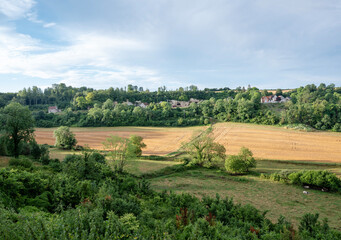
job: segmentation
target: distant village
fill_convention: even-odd
[[[261,103],[284,103],[289,101],[292,99],[289,97],[283,97],[282,95],[276,96],[278,95],[273,95],[269,96],[263,96],[261,99]]]
[[[195,103],[198,104],[202,102],[204,100],[193,99],[195,98],[191,98],[189,99],[191,100],[187,101],[169,100],[168,103],[170,103],[172,108],[185,108],[189,107],[191,103]],[[283,97],[282,95],[276,96],[278,95],[273,95],[269,96],[263,96],[261,99],[261,103],[284,103],[289,101],[292,99],[289,97]],[[124,104],[130,106],[135,106],[143,108],[145,108],[150,104],[148,103],[139,101],[131,102],[127,99],[126,101],[121,104]],[[56,106],[52,106],[48,108],[48,113],[57,113],[62,111]],[[118,102],[114,100],[114,105],[118,104]]]

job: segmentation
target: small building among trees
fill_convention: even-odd
[[[50,106],[52,107],[48,107],[48,113],[56,113],[61,112],[60,108],[59,110],[57,106]]]

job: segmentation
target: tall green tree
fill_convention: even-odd
[[[214,139],[212,135],[212,126],[205,131],[197,135],[193,136],[190,142],[183,144],[182,148],[190,155],[192,159],[192,163],[197,165],[207,167],[211,167],[219,161],[221,161],[225,159],[226,150],[224,146],[218,143],[214,142]]]
[[[142,148],[145,148],[146,146],[147,145],[143,142],[143,138],[140,136],[135,135],[131,135],[129,139],[131,143],[133,146],[133,151],[136,156],[141,156],[142,154]]]
[[[61,127],[54,131],[54,136],[56,139],[55,146],[59,148],[66,149],[70,149],[74,147],[77,143],[77,141],[74,134],[70,131],[69,127],[65,126],[61,126]]]
[[[17,159],[20,153],[19,144],[22,142],[28,142],[34,138],[34,121],[32,117],[31,113],[28,107],[23,106],[19,103],[15,102],[12,102],[6,106],[2,112],[1,117],[3,125],[3,129],[5,133],[5,135],[13,145],[13,154]]]
[[[103,142],[104,149],[108,150],[109,152],[108,154],[113,161],[115,165],[114,166],[115,170],[119,172],[123,172],[124,168],[124,167],[127,163],[127,160],[133,159],[136,155],[134,150],[136,149],[129,139],[117,136],[112,135],[108,138],[107,138],[105,142]]]

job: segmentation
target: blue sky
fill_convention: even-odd
[[[181,86],[196,85],[200,88],[251,86],[262,88],[293,88],[313,83],[317,85],[321,83],[341,85],[341,1],[337,0],[285,0],[241,0],[237,1],[203,0],[172,1],[160,0],[103,0],[99,1],[87,0],[0,0],[0,92],[13,92],[31,86],[47,87],[55,83],[64,83],[75,87],[86,86],[104,90],[109,87],[123,87],[129,84],[137,85],[154,90],[164,85],[169,89],[175,89]]]

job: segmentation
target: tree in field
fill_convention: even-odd
[[[34,124],[33,119],[31,113],[29,109],[16,102],[12,102],[6,106],[2,112],[1,116],[2,128],[4,132],[5,137],[13,144],[13,153],[16,158],[18,157],[20,153],[19,144],[22,142],[28,142],[34,138]]]
[[[77,141],[74,134],[70,131],[69,127],[65,126],[61,126],[61,127],[54,131],[54,136],[56,139],[55,146],[59,148],[66,149],[70,149],[74,147],[77,143]]]
[[[248,148],[242,147],[240,150],[239,154],[235,156],[233,155],[229,156],[225,162],[225,167],[227,171],[236,174],[246,173],[250,171],[248,170],[253,167],[256,167],[256,162],[254,158],[253,159],[253,154]]]
[[[145,148],[146,146],[147,145],[143,142],[143,138],[140,136],[135,135],[131,135],[129,139],[129,140],[133,146],[134,149],[133,150],[134,154],[139,157],[140,156],[142,155],[142,148]]]
[[[136,148],[135,147],[129,139],[124,138],[117,136],[111,135],[109,138],[108,137],[104,143],[103,141],[104,149],[109,150],[109,154],[108,154],[113,161],[115,165],[114,166],[115,170],[119,172],[123,172],[124,167],[127,163],[127,160],[133,159],[136,155],[135,152]]]
[[[208,128],[208,129],[197,136],[193,136],[190,142],[183,144],[183,148],[185,152],[186,152],[190,155],[192,159],[191,163],[201,166],[210,167],[214,165],[217,161],[221,161],[225,158],[225,154],[226,150],[224,146],[218,143],[214,142],[212,134],[212,127]]]

